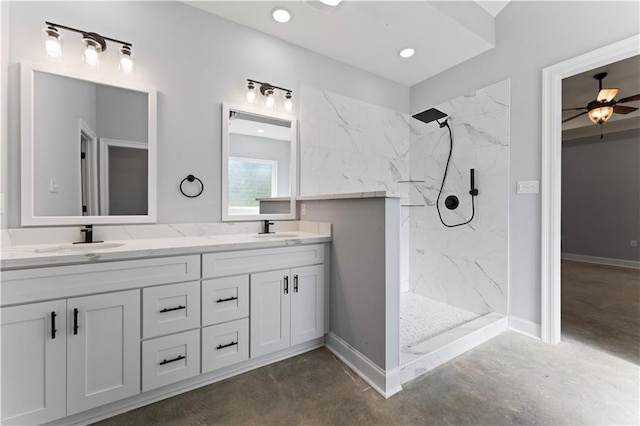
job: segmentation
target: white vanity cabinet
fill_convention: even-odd
[[[139,393],[139,379],[140,299],[138,290],[134,290],[4,308],[0,312],[2,319],[2,422],[6,424],[30,424],[46,422],[118,400]]]
[[[261,356],[323,336],[324,332],[324,265],[313,265],[311,266],[251,274],[251,358]]]
[[[278,248],[214,253],[203,255],[203,277],[221,277],[215,281],[222,288],[227,288],[227,292],[242,294],[240,290],[234,290],[231,283],[244,281],[249,283],[249,295],[250,305],[249,312],[250,358],[252,359],[297,345],[323,336],[325,332],[325,292],[327,288],[324,281],[325,255],[325,244],[320,244]],[[203,331],[203,372],[205,361],[205,335]],[[203,304],[205,299],[205,281],[203,281]],[[243,331],[242,323],[237,323],[236,328]],[[238,337],[243,334],[239,330]]]
[[[179,281],[198,280],[200,275],[200,255],[10,270],[2,272],[2,305],[0,309],[2,349],[1,369],[2,377],[2,424],[41,424],[105,405],[140,393],[141,359],[141,287]],[[195,289],[199,294],[199,281]],[[199,310],[196,319],[199,327]]]
[[[129,260],[96,261],[58,266],[25,267],[2,271],[2,295],[0,312],[2,395],[1,424],[89,423],[127,407],[149,403],[320,347],[327,327],[326,244],[316,243],[278,247],[189,254]]]
[[[66,300],[50,301],[0,309],[1,361],[2,404],[2,424],[39,424],[66,416],[66,395],[64,391],[66,384]]]
[[[131,396],[140,392],[140,290],[125,291],[67,299],[68,324],[67,347],[67,416]]]

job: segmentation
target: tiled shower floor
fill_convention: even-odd
[[[401,293],[400,304],[400,341],[402,349],[411,347],[480,317],[480,315],[455,307],[446,304],[412,292]]]

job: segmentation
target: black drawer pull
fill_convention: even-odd
[[[178,361],[186,358],[186,356],[180,355],[179,356],[173,359],[167,360],[166,359],[159,363],[159,365],[163,365]]]
[[[74,319],[74,323],[73,330],[75,336],[76,334],[77,336],[79,327],[78,324],[78,316],[79,310],[76,308],[75,307],[73,313]]]
[[[182,305],[172,308],[165,308],[160,311],[160,313],[164,313],[179,310],[186,309],[186,306],[183,306]]]
[[[298,274],[294,275],[294,292],[298,293],[298,275],[296,275]]]
[[[232,297],[231,297],[223,299],[219,299],[215,302],[217,303],[221,303],[229,301],[236,300],[239,298],[234,296]]]
[[[53,310],[51,313],[52,330],[51,333],[51,338],[54,339],[56,338],[56,332],[57,332],[56,328],[55,319],[57,315]]]
[[[232,346],[236,345],[239,343],[237,342],[231,342],[231,343],[224,345],[218,345],[216,349],[217,350],[218,350]]]
[[[284,276],[284,294],[288,294],[289,292],[289,278],[288,276]]]

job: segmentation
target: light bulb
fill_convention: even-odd
[[[293,107],[293,105],[291,97],[292,97],[290,92],[288,92],[285,97],[286,97],[285,104],[284,102],[284,107],[287,112],[291,112]]]
[[[45,52],[47,56],[53,58],[57,58],[62,56],[62,38],[59,33],[55,27],[50,26],[44,29],[45,39]]]
[[[85,44],[85,49],[83,59],[88,65],[94,66],[98,66],[100,63],[100,53],[103,49],[103,47],[99,41],[95,39],[96,35],[94,34],[85,34],[83,40]]]
[[[256,94],[255,90],[255,86],[253,82],[249,82],[248,86],[247,87],[247,95],[246,93],[248,103],[253,104],[255,100]]]
[[[62,56],[62,48],[60,43],[58,39],[52,38],[48,38],[45,43],[45,49],[48,57],[56,58]]]
[[[86,63],[92,66],[95,66],[99,64],[99,53],[95,47],[93,46],[87,46],[84,53],[84,58]]]
[[[130,46],[124,45],[120,50],[120,69],[125,73],[132,73],[134,65],[133,56]]]
[[[273,89],[269,89],[267,92],[266,102],[266,106],[269,108],[273,108],[275,104],[275,100],[274,96]]]

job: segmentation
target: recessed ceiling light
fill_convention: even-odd
[[[402,49],[399,53],[399,56],[403,58],[408,58],[414,55],[415,51],[413,48],[404,48],[406,49]]]
[[[325,4],[329,6],[336,6],[341,3],[342,0],[319,0],[320,2]]]
[[[280,23],[284,23],[288,22],[291,18],[291,14],[286,10],[281,8],[277,8],[272,11],[272,16],[274,20]]]
[[[257,129],[257,133],[264,133],[264,130],[262,129]]]

